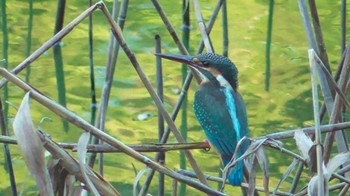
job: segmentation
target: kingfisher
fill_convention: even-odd
[[[194,111],[197,118],[203,129],[210,144],[220,154],[224,167],[228,164],[232,158],[239,140],[245,136],[249,135],[246,107],[242,98],[237,90],[238,86],[238,70],[234,63],[226,57],[212,53],[207,53],[194,56],[175,55],[163,54],[156,54],[157,56],[174,61],[189,65],[201,77],[200,88],[196,91],[194,101]],[[241,160],[228,176],[229,183],[234,186],[239,186],[243,180],[243,169],[244,165]],[[248,146],[246,144],[238,154],[241,156]]]

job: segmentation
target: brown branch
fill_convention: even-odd
[[[210,147],[208,143],[204,142],[199,142],[197,143],[186,143],[164,144],[154,144],[128,145],[128,146],[136,151],[141,152],[163,152],[181,150],[186,150],[199,149],[206,150],[210,149]],[[88,145],[87,148],[88,152],[105,153],[120,153],[124,151],[122,151],[109,145],[105,144],[99,144],[95,145]],[[74,151],[77,151],[77,144],[69,144],[59,143],[60,147]]]
[[[206,142],[198,142],[196,143],[185,143],[163,144],[150,144],[132,145],[128,145],[128,146],[136,151],[141,152],[162,152],[180,150],[188,150],[199,149],[208,151],[210,149],[210,145]],[[105,153],[120,153],[124,151],[121,151],[121,150],[107,144],[98,144],[94,145],[88,145],[87,148],[88,152]],[[17,144],[17,140],[15,138],[7,136],[1,136],[0,134],[0,143],[13,144]],[[58,145],[62,148],[74,151],[76,151],[77,145],[76,143],[58,143]]]

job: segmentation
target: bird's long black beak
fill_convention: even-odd
[[[193,62],[194,57],[190,56],[182,55],[163,54],[157,53],[155,55],[160,57],[163,58],[174,61],[179,62],[185,64],[187,64],[191,66],[195,66],[194,60]]]
[[[192,56],[183,55],[179,55],[165,54],[156,53],[155,55],[160,57],[163,58],[177,62],[189,65],[190,68],[192,68],[192,72],[193,71],[197,73],[195,76],[197,80],[199,83],[204,80],[207,80],[207,77],[201,72],[205,71],[199,66],[199,62],[198,59]]]

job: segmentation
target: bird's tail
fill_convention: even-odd
[[[240,186],[243,180],[243,169],[244,165],[243,161],[240,161],[232,170],[230,174],[228,175],[228,179],[229,183],[233,186]],[[222,158],[224,166],[226,166],[230,161],[232,157],[226,156],[222,156]]]

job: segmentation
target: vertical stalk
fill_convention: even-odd
[[[222,14],[223,30],[223,56],[228,57],[229,40],[228,33],[228,23],[227,6],[227,0],[224,0],[222,6]]]
[[[323,164],[323,157],[322,150],[323,148],[321,142],[320,121],[319,102],[317,86],[317,73],[316,66],[315,53],[313,49],[309,49],[309,57],[311,72],[312,91],[313,103],[314,116],[315,126],[315,139],[316,145],[317,165],[318,185],[318,195],[323,196],[324,194],[324,185]]]
[[[178,185],[178,181],[175,179],[173,179],[172,187],[172,191],[171,196],[177,196],[178,194],[177,195]]]
[[[93,17],[91,13],[89,16],[88,32],[89,48],[89,58],[90,76],[90,80],[91,98],[91,116],[90,120],[91,124],[95,124],[97,105],[96,97],[95,84],[94,63],[94,56],[93,51],[94,47],[93,42]],[[92,0],[89,0],[89,7],[93,6],[92,5]]]
[[[32,30],[33,26],[33,0],[29,0],[29,15],[28,24],[27,41],[27,45],[26,56],[28,57],[31,53]],[[31,69],[29,65],[26,69],[27,70],[25,78],[26,82],[29,82],[30,78],[30,75]]]
[[[347,0],[342,0],[341,15],[341,54],[343,54],[346,46],[346,18]]]
[[[270,0],[269,3],[269,9],[268,24],[267,31],[266,50],[266,69],[265,74],[266,72],[265,81],[265,90],[268,91],[269,91],[270,87],[271,67],[271,48],[272,36],[273,22],[274,4],[274,0]]]
[[[334,140],[336,138],[338,146],[338,150],[339,152],[346,151],[345,149],[347,149],[347,145],[341,146],[340,147],[340,142],[345,143],[346,143],[346,140],[344,136],[342,131],[337,131],[335,132],[327,133],[325,138],[324,145],[324,161],[327,163],[329,160]],[[350,58],[350,49],[348,46],[345,51],[344,64],[343,64],[341,69],[341,73],[339,77],[338,84],[339,89],[340,89],[345,95],[348,90],[348,86],[346,85],[349,80]],[[340,98],[339,94],[336,94],[330,118],[329,124],[333,124],[337,122],[338,122],[341,111],[342,103],[340,102]]]
[[[163,82],[162,65],[162,61],[161,59],[158,55],[156,58],[157,82],[157,93],[159,97],[159,99],[163,102],[164,97],[163,94]],[[161,113],[159,111],[158,113],[158,134],[159,142],[161,142],[161,138],[163,137],[164,133],[164,119]],[[159,196],[163,196],[164,194],[164,175],[163,173],[159,173],[159,183],[158,194]],[[161,53],[161,39],[159,35],[155,35],[156,45],[156,53]],[[159,155],[159,163],[163,165],[165,164],[165,152],[160,152]]]
[[[295,194],[300,178],[303,171],[304,165],[302,162],[297,163],[299,164],[296,174],[294,178],[291,186],[290,193]]]
[[[106,84],[102,95],[99,115],[98,118],[98,122],[96,123],[97,127],[99,127],[100,130],[105,131],[105,121],[106,121],[108,105],[111,89],[113,82],[113,77],[114,75],[118,52],[119,46],[116,41],[116,40],[111,32],[110,37],[110,42],[108,50],[108,54],[106,72],[106,77],[105,82]],[[118,11],[119,4],[117,0],[114,0],[113,5],[112,13],[112,17],[114,21],[117,21]],[[103,177],[104,169],[104,155],[103,153],[99,153],[99,172]],[[98,143],[98,139],[96,137],[96,144]],[[100,144],[104,143],[101,139]]]
[[[109,100],[115,71],[116,67],[116,64],[119,52],[119,43],[115,39],[111,32],[110,39],[110,43],[108,51],[107,67],[106,70],[105,83],[102,94],[101,98],[100,109],[95,126],[100,127],[100,129],[104,130],[104,126],[107,113],[108,105]],[[123,0],[120,9],[119,13],[118,24],[122,30],[124,28],[125,20],[126,19],[129,0]],[[119,1],[115,0],[113,5],[112,16],[114,20],[117,20],[118,12],[118,2]],[[89,166],[92,167],[96,158],[96,153],[93,153],[90,157],[89,162]],[[93,143],[97,144],[99,139],[95,138]]]
[[[229,40],[228,33],[228,23],[227,6],[227,0],[224,0],[222,6],[222,12],[223,36],[223,56],[228,57]],[[225,167],[224,166],[220,160],[219,166],[220,170],[219,168],[218,176],[221,177],[223,173],[221,168]],[[219,190],[222,186],[222,182],[219,182],[217,186]]]
[[[207,32],[206,27],[201,11],[200,5],[198,0],[194,0],[193,3],[194,3],[194,7],[198,23],[199,29],[201,33],[202,39],[204,43],[206,49],[208,53],[215,53],[214,48],[213,48],[211,40],[208,33]]]
[[[319,52],[315,54],[317,54],[319,56],[329,72],[330,73],[332,73],[329,63],[328,57],[326,49],[321,28],[321,25],[319,20],[318,13],[315,0],[309,0],[309,3],[312,20],[317,44]]]
[[[7,70],[9,62],[8,55],[8,46],[9,42],[7,24],[7,17],[6,4],[6,0],[1,0],[2,25],[3,39],[3,58],[5,59],[4,66]],[[7,127],[6,126],[6,130],[8,130],[8,104],[5,104],[4,107],[5,122]],[[8,99],[8,85],[5,85],[4,88],[4,100],[7,101]]]
[[[182,40],[184,47],[188,50],[189,46],[190,34],[190,2],[187,0],[183,0],[182,3],[182,12],[183,10],[182,17],[182,24],[183,22],[182,29]],[[180,125],[181,134],[186,142],[187,140],[187,108],[188,100],[187,96],[184,96],[183,103],[181,106],[182,112],[181,117],[181,127]],[[185,155],[183,151],[180,151],[180,169],[186,170],[186,159]],[[182,84],[184,85],[186,78],[188,70],[188,68],[186,64],[182,64]],[[186,186],[183,182],[180,185],[179,195],[185,195],[186,193]]]
[[[55,69],[57,85],[59,102],[62,106],[66,106],[66,98],[64,72],[63,63],[62,50],[61,46],[62,46],[61,42],[56,43],[53,48],[54,52]],[[59,0],[58,3],[56,18],[56,22],[55,27],[54,34],[56,34],[63,28],[65,7],[66,1],[64,0]],[[67,132],[69,128],[67,122],[65,121],[61,121],[63,122],[64,130]]]
[[[316,43],[316,39],[313,31],[312,26],[310,22],[310,17],[307,8],[307,4],[306,6],[305,0],[298,0],[298,3],[301,16],[303,20],[303,22],[307,37],[309,45],[309,48],[311,48],[315,50],[316,54],[319,54],[319,50],[317,45]]]
[[[17,196],[17,190],[14,172],[12,162],[10,150],[9,145],[6,143],[4,143],[5,158],[6,162],[5,165],[7,166],[6,170],[7,169],[9,174],[12,192],[12,195]],[[3,108],[2,101],[0,98],[0,128],[3,136],[7,136],[10,134],[8,134],[6,122],[4,113]]]
[[[88,20],[89,20],[88,27],[88,32],[89,52],[89,57],[90,77],[90,84],[91,104],[91,115],[90,122],[91,124],[95,124],[96,120],[97,104],[96,96],[95,83],[94,64],[94,55],[93,51],[94,47],[93,42],[93,18],[92,14],[90,14]],[[92,166],[89,161],[90,161],[92,156],[95,157],[91,160],[95,160],[96,156],[96,153],[93,153],[89,158],[88,164],[92,167]],[[92,0],[89,0],[88,6],[91,7],[92,5]],[[92,139],[90,142],[94,141],[95,137],[91,135],[90,139],[91,138]]]
[[[342,0],[341,15],[341,56],[344,52],[346,47],[346,20],[347,16],[346,12],[347,6],[347,2],[346,0]],[[346,109],[347,108],[343,107],[342,112],[342,122],[346,122]],[[345,172],[345,177],[349,178],[350,177],[350,173],[348,171],[346,174]],[[345,141],[348,138],[344,137]],[[350,187],[348,186],[344,186],[348,188]],[[343,190],[347,190],[345,187]],[[345,133],[344,131],[344,134],[346,137]]]
[[[209,23],[207,27],[206,31],[208,35],[210,34],[213,27],[214,23],[216,20],[218,13],[220,10],[222,5],[225,0],[218,0],[217,4],[210,19]],[[204,42],[202,39],[201,42],[198,48],[198,51],[202,51],[200,53],[203,51],[204,47]]]

